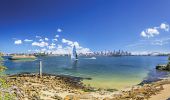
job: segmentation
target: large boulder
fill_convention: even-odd
[[[156,68],[158,70],[163,70],[170,71],[170,61],[168,64],[164,65],[157,65]]]
[[[167,65],[157,65],[156,68],[158,70],[167,70]]]
[[[170,62],[169,62],[166,67],[166,70],[170,71]]]

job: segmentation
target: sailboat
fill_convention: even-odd
[[[75,45],[74,44],[73,49],[71,55],[71,60],[78,60],[78,58]]]

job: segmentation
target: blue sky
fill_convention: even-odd
[[[0,3],[0,51],[8,53],[23,52],[31,52],[41,50],[47,51],[60,52],[70,50],[72,45],[76,44],[80,51],[85,52],[91,51],[108,50],[127,50],[133,52],[149,52],[153,51],[164,52],[170,52],[170,33],[169,31],[170,15],[169,11],[170,7],[170,0],[47,0],[1,0]],[[42,38],[36,38],[36,36],[40,36]],[[31,41],[23,41],[26,39]],[[53,41],[53,39],[57,39],[57,41]],[[56,30],[61,29],[61,32]],[[142,31],[145,34],[141,35]],[[59,35],[59,38],[54,36]],[[48,38],[48,41],[44,39]],[[40,39],[43,39],[41,42]]]

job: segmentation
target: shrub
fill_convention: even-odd
[[[6,81],[6,77],[4,73],[3,73],[5,69],[6,71],[6,67],[4,65],[3,67],[2,57],[0,57],[1,58],[0,63],[0,100],[13,100],[14,96],[15,97],[13,93],[9,93],[12,91],[9,91],[10,86],[8,85]]]

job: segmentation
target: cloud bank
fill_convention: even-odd
[[[14,43],[15,44],[17,45],[22,44],[22,40],[15,40]]]
[[[43,47],[48,46],[48,43],[43,41],[41,42],[33,42],[32,45],[33,46]]]
[[[33,40],[26,39],[23,41],[28,42],[32,42]]]
[[[35,49],[30,50],[30,49],[27,51],[32,52],[43,52],[55,54],[70,54],[72,51],[72,47],[75,45],[77,49],[77,53],[82,53],[84,54],[89,53],[92,51],[88,48],[85,48],[81,46],[80,45],[77,41],[73,41],[65,38],[60,38],[60,36],[58,35],[54,35],[54,37],[50,38],[45,37],[41,36],[35,36],[35,39],[24,39],[23,41],[28,44],[30,43],[30,46],[33,46],[31,47]],[[16,44],[23,44],[24,46],[24,43],[22,43],[22,40],[17,40],[13,42]],[[56,30],[59,32],[62,32],[62,30],[60,29]]]
[[[150,38],[160,34],[160,32],[158,31],[162,30],[168,32],[169,32],[169,24],[165,23],[161,23],[160,26],[151,28],[148,28],[144,30],[139,34],[143,37],[145,37]]]

